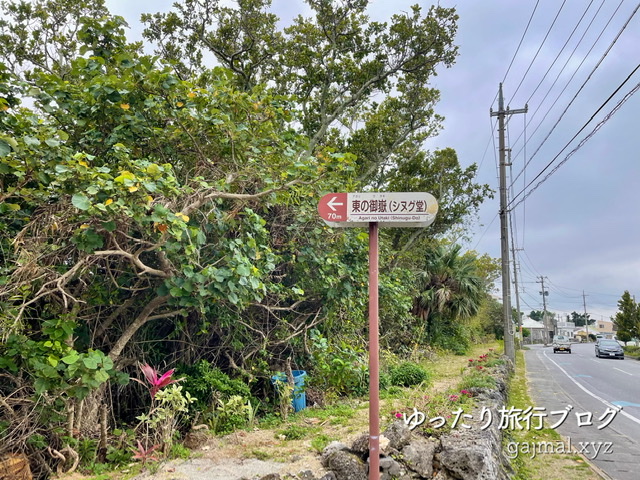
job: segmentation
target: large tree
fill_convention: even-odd
[[[464,347],[463,337],[460,333],[464,322],[477,314],[486,294],[486,285],[479,272],[474,255],[461,255],[461,246],[441,244],[426,253],[422,269],[418,272],[416,281],[418,293],[414,300],[412,313],[423,321],[426,337],[429,342],[451,347],[447,342],[462,342]]]
[[[591,325],[595,324],[595,319],[591,319],[588,313],[586,314],[581,314],[574,311],[571,314],[570,321],[574,323],[576,326],[580,326]]]
[[[618,337],[627,341],[633,338],[640,338],[640,307],[635,301],[629,292],[625,290],[625,291],[618,302],[618,311],[613,320],[614,324],[616,328]]]
[[[413,244],[418,236],[446,232],[474,211],[489,193],[488,187],[474,184],[475,166],[461,169],[454,151],[449,149],[432,153],[422,151],[422,143],[441,129],[442,117],[434,112],[440,93],[428,84],[438,69],[451,66],[457,54],[457,47],[453,45],[457,18],[454,9],[434,6],[425,11],[416,5],[408,12],[393,15],[389,23],[371,22],[367,15],[369,0],[307,0],[311,13],[309,17],[297,16],[287,28],[279,30],[277,17],[269,11],[271,0],[239,0],[237,7],[229,7],[219,0],[184,0],[174,4],[174,9],[168,13],[142,16],[147,26],[145,37],[157,45],[157,53],[170,60],[180,75],[199,74],[206,59],[212,57],[234,72],[239,86],[247,89],[258,84],[267,84],[278,94],[290,95],[302,114],[301,128],[310,140],[308,148],[312,151],[320,145],[328,145],[357,155],[357,178],[350,188],[399,189],[413,191],[422,189],[433,193],[439,200],[440,212],[432,228],[418,230],[401,238]]]

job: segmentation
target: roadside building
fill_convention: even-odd
[[[540,343],[544,343],[544,327],[543,323],[535,320],[528,316],[524,316],[522,320],[522,324],[523,328],[527,328],[531,333],[529,337],[524,339],[524,342],[530,344]]]
[[[611,339],[614,338],[615,332],[615,328],[613,322],[606,320],[596,320],[595,325],[590,326],[590,332],[593,333],[601,335],[605,338]]]
[[[570,338],[574,338],[574,332],[576,329],[574,322],[564,321],[558,321],[556,327],[556,335],[561,335]]]

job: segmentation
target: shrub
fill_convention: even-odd
[[[389,388],[392,384],[392,381],[391,376],[388,372],[380,371],[379,376],[379,389],[381,390],[385,390]]]
[[[429,374],[425,368],[418,364],[411,362],[404,362],[391,368],[389,373],[390,375],[391,384],[394,385],[407,387],[412,386],[429,381]]]
[[[640,355],[640,346],[631,345],[629,346],[624,346],[623,349],[625,353],[632,356],[636,356]]]
[[[368,369],[366,353],[363,349],[343,342],[332,344],[316,330],[312,330],[310,335],[312,343],[313,373],[311,381],[312,385],[337,395],[364,395],[368,390]]]
[[[468,374],[464,376],[459,386],[462,389],[469,390],[473,388],[487,388],[492,389],[496,388],[496,382],[494,378],[487,373],[485,373],[481,370],[472,370]]]
[[[181,384],[191,395],[195,399],[194,408],[201,412],[215,406],[215,399],[228,399],[233,396],[237,395],[247,400],[251,400],[255,404],[259,402],[252,398],[250,389],[246,382],[238,379],[233,379],[219,369],[214,367],[207,360],[202,360],[194,365],[179,368],[180,373],[184,374],[184,379]]]

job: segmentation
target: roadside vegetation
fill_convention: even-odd
[[[577,478],[585,480],[601,480],[601,476],[593,471],[588,462],[581,456],[576,453],[533,453],[534,446],[543,444],[556,446],[565,441],[556,430],[545,427],[541,429],[533,428],[538,426],[535,420],[531,420],[531,428],[513,429],[504,429],[503,448],[510,460],[515,471],[515,480],[562,480],[568,478]],[[509,406],[524,410],[536,406],[529,395],[525,372],[524,352],[520,349],[516,353],[516,372],[510,383],[508,400]]]
[[[350,441],[368,429],[368,395],[337,396],[323,406],[314,405],[295,413],[290,408],[285,416],[275,413],[260,418],[253,424],[245,423],[229,433],[217,433],[207,430],[205,443],[207,450],[198,449],[190,452],[183,447],[175,448],[171,456],[150,458],[144,463],[129,459],[117,467],[103,465],[109,469],[109,478],[128,479],[145,469],[151,472],[160,470],[170,458],[182,458],[186,455],[197,456],[207,455],[214,459],[227,458],[245,459],[254,458],[267,461],[288,462],[294,459],[307,465],[318,464],[319,453],[333,440]],[[468,355],[462,356],[442,350],[429,350],[399,364],[412,366],[411,371],[428,372],[428,378],[409,386],[390,384],[381,390],[381,428],[413,414],[415,408],[429,418],[442,417],[445,423],[441,428],[430,428],[426,423],[416,428],[424,434],[438,436],[451,431],[452,412],[460,408],[467,413],[475,404],[473,389],[496,385],[491,376],[491,368],[504,362],[498,352],[501,347],[498,341],[486,344],[473,345],[469,350]],[[99,468],[92,470],[82,469],[89,478],[100,479]],[[392,365],[387,358],[383,363],[386,371]]]

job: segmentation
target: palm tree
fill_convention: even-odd
[[[412,313],[424,321],[423,328],[426,328],[427,340],[431,343],[448,334],[455,334],[459,326],[458,322],[462,322],[477,314],[482,300],[485,294],[485,283],[478,271],[475,256],[470,254],[460,255],[460,245],[447,246],[441,244],[426,254],[424,269],[418,273],[416,281],[418,293],[414,299]]]

